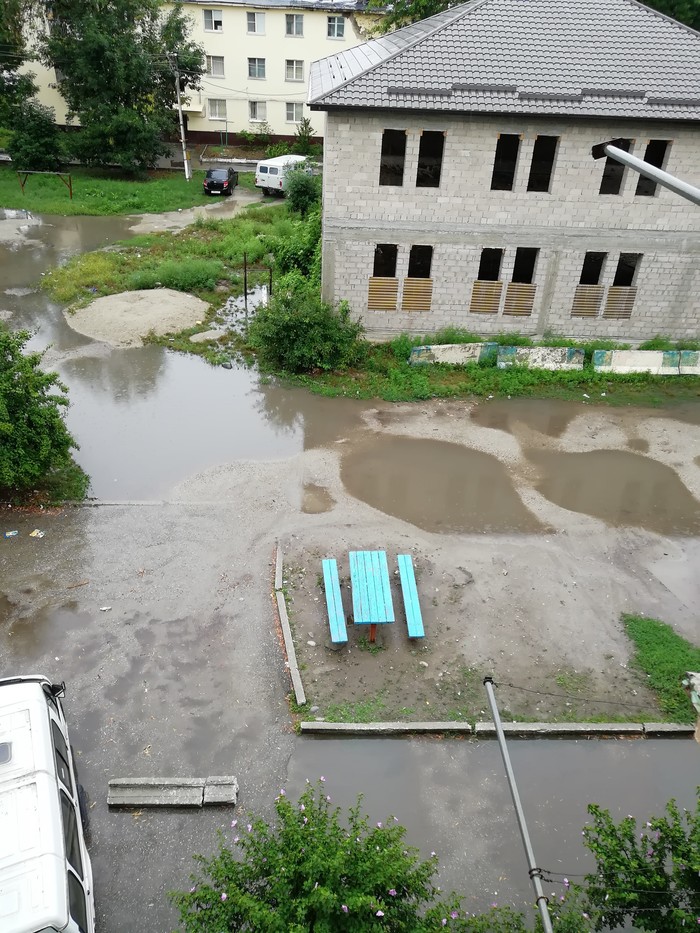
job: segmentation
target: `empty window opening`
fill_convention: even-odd
[[[396,276],[396,270],[398,249],[398,245],[386,244],[379,244],[375,247],[373,273],[374,277],[385,277],[392,278]]]
[[[430,187],[437,188],[440,184],[441,172],[445,138],[443,132],[425,131],[421,134],[416,181],[416,187]]]
[[[665,162],[670,142],[666,140],[650,140],[647,145],[644,156],[644,161],[660,169],[664,167]],[[645,196],[651,196],[655,195],[657,188],[657,183],[651,179],[640,175],[636,189],[636,195]]]
[[[621,253],[619,259],[613,282],[613,287],[630,287],[634,285],[639,264],[642,257],[641,254],[629,254]]]
[[[607,254],[603,252],[587,252],[585,255],[579,282],[580,285],[599,285],[603,268]]]
[[[406,144],[406,132],[402,130],[385,129],[383,133],[382,141],[380,171],[379,184],[389,186],[401,186],[403,182]]]
[[[544,192],[549,191],[559,137],[553,136],[537,136],[535,142],[527,187],[527,191]]]
[[[500,278],[500,273],[503,255],[503,250],[494,248],[484,248],[482,250],[479,267],[478,279],[484,281],[498,281]]]
[[[413,245],[410,250],[408,270],[408,278],[430,279],[431,275],[431,270],[433,247],[425,245]]]
[[[513,186],[520,143],[520,136],[513,134],[500,134],[497,142],[491,184],[491,190],[512,190]]]
[[[539,251],[537,248],[528,248],[522,247],[516,249],[516,253],[511,281],[513,282],[525,284],[531,284],[534,277],[535,267]]]
[[[625,171],[625,166],[608,156],[605,163],[599,193],[616,195],[620,193]],[[631,139],[622,139],[617,142],[617,147],[629,153],[631,145]]]

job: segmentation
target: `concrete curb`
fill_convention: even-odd
[[[234,776],[212,776],[207,778],[131,778],[113,779],[108,782],[108,791],[107,802],[109,807],[190,807],[199,808],[210,805],[236,805],[238,793],[238,782]]]
[[[693,736],[694,725],[667,723],[600,723],[508,722],[503,724],[504,735],[512,737],[550,738],[565,737],[598,738],[631,736],[640,738]],[[474,736],[481,738],[495,738],[496,732],[494,722],[478,722],[473,729],[470,724],[450,721],[418,722],[393,722],[343,723],[320,721],[302,721],[300,725],[300,732],[307,735],[320,734],[343,736],[432,734],[438,733]]]
[[[346,723],[319,721],[307,721],[300,724],[301,733],[312,734],[357,735],[376,735],[438,733],[447,732],[457,734],[472,735],[472,729],[469,723],[447,722],[381,722],[359,723]]]
[[[277,570],[276,568],[275,580],[275,593],[287,658],[287,666],[289,670],[295,695],[296,703],[301,706],[306,704],[305,693],[298,666],[294,644],[288,618],[284,593],[277,585]],[[276,555],[276,566],[279,570],[280,588],[282,581],[282,552],[278,543]]]

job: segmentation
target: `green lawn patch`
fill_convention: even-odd
[[[628,636],[635,646],[633,665],[647,675],[649,685],[657,695],[660,708],[668,720],[681,723],[692,723],[697,718],[692,705],[680,682],[685,672],[700,670],[700,649],[675,633],[671,626],[658,620],[637,615],[623,614],[622,621]]]
[[[72,177],[73,197],[71,201],[68,189],[58,176],[51,174],[29,175],[23,195],[14,167],[0,166],[0,208],[26,209],[35,213],[69,215],[116,215],[166,212],[208,203],[212,200],[203,193],[202,184],[205,171],[194,171],[192,181],[186,182],[183,171],[157,170],[142,178],[126,178],[115,171],[104,169],[90,169],[72,166],[68,169]],[[239,177],[242,188],[254,187],[254,179],[243,173]]]

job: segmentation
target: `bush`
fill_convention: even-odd
[[[307,373],[316,370],[332,370],[349,366],[359,362],[367,347],[362,339],[363,329],[361,323],[351,320],[348,306],[343,302],[337,309],[323,302],[316,289],[308,283],[303,275],[298,272],[280,280],[269,306],[258,311],[249,328],[248,343],[255,350],[262,365],[273,370],[292,373]]]
[[[52,171],[59,169],[63,156],[63,137],[55,123],[53,110],[31,100],[23,104],[17,126],[9,138],[7,149],[13,162],[18,170]]]
[[[309,173],[303,165],[288,173],[286,193],[287,202],[292,210],[304,216],[316,205],[320,203],[321,195],[321,189],[320,178]]]
[[[309,213],[305,221],[297,221],[295,230],[283,238],[276,239],[271,245],[277,269],[283,274],[298,270],[310,276],[312,280],[320,282],[321,213],[319,207]],[[315,269],[317,258],[319,269]],[[318,271],[318,279],[315,272]]]
[[[70,471],[74,466],[70,452],[78,446],[68,431],[61,412],[68,404],[66,386],[59,381],[58,374],[45,372],[40,367],[42,353],[23,353],[31,334],[25,331],[12,333],[0,327],[0,491],[12,493],[25,494],[46,483],[53,475]]]
[[[388,931],[420,933],[444,928],[442,917],[459,917],[457,900],[442,905],[433,878],[437,868],[436,856],[421,862],[418,851],[405,843],[405,829],[394,821],[372,825],[360,811],[361,799],[342,822],[340,809],[331,807],[322,779],[316,787],[309,787],[297,803],[290,802],[282,790],[276,801],[277,826],[271,826],[261,820],[250,819],[246,829],[232,822],[233,843],[240,853],[239,859],[221,838],[219,853],[211,858],[198,857],[202,877],[194,877],[192,890],[171,895],[179,910],[182,924],[188,933],[204,933],[245,930],[273,933],[301,933],[380,929]]]
[[[267,158],[274,158],[290,154],[292,150],[287,142],[281,141],[268,146],[265,154]]]

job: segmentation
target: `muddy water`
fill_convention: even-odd
[[[444,533],[467,532],[534,532],[543,530],[543,526],[524,505],[515,491],[506,469],[494,456],[450,443],[386,435],[373,438],[355,446],[342,458],[341,477],[346,488],[355,497],[384,512],[398,517],[428,531]]]
[[[560,437],[581,409],[579,404],[566,401],[546,399],[495,399],[481,401],[471,410],[471,420],[480,426],[512,433],[520,424],[551,437]]]
[[[535,487],[549,500],[564,508],[599,518],[612,525],[635,526],[662,534],[696,535],[700,533],[700,505],[671,468],[650,458],[626,451],[604,450],[581,453],[529,450],[526,455],[537,466],[540,476]]]

